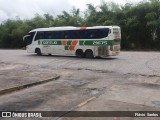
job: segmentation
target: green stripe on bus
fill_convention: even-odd
[[[79,43],[79,45],[83,45],[84,41],[85,40],[80,40]]]
[[[113,40],[109,40],[107,41],[108,45],[113,45]]]
[[[93,41],[89,40],[86,40],[84,43],[84,45],[89,46],[93,45]]]
[[[69,50],[69,46],[65,46],[65,50]]]
[[[67,43],[67,45],[71,45],[72,41],[70,40],[68,40]]]
[[[109,45],[120,44],[120,42],[115,42],[112,40],[79,40],[79,45],[82,46],[102,46]],[[43,45],[62,45],[62,40],[44,40],[40,41],[39,39],[38,44],[38,45],[42,44]],[[65,45],[70,46],[72,42],[72,41],[73,40],[67,40],[67,44]]]
[[[113,45],[113,40],[87,40],[85,41],[81,41],[80,40],[79,45],[90,46],[102,46],[109,45]]]
[[[62,45],[62,41],[57,41],[57,45]]]

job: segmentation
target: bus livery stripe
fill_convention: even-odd
[[[73,45],[69,46],[69,50],[72,50],[70,51],[75,50],[75,46],[71,46]]]
[[[79,45],[84,45],[84,40],[82,41],[83,40],[79,41]]]
[[[68,40],[67,43],[67,45],[71,45],[72,41],[70,40]]]
[[[67,40],[62,40],[62,45],[67,45]]]
[[[75,46],[76,44],[77,46],[78,40],[72,40],[72,41],[71,45]]]
[[[69,46],[64,46],[65,50],[69,50]]]
[[[66,46],[65,49],[67,48],[67,50],[74,50],[74,49],[76,45],[85,46],[102,46],[109,45],[120,44],[120,42],[117,43],[112,40],[94,40],[96,39],[90,40],[74,40],[76,39],[72,40],[68,40],[62,39],[64,40],[39,40],[38,43],[40,45],[59,45],[68,46],[68,49]]]
[[[88,28],[86,27],[80,27],[80,30],[86,30]]]

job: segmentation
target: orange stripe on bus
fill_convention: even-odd
[[[67,45],[67,40],[62,40],[62,45]]]
[[[69,50],[75,50],[75,46],[69,46]]]
[[[71,44],[72,45],[74,46],[77,45],[78,41],[79,40],[73,40]]]
[[[85,27],[80,27],[80,30],[85,30],[87,28]]]

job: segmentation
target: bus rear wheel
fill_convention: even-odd
[[[90,50],[86,50],[85,53],[85,57],[88,58],[94,58],[93,51],[89,49]]]
[[[83,58],[84,56],[84,54],[82,50],[80,49],[79,48],[76,52],[76,56],[79,58]]]
[[[39,57],[40,56],[42,55],[41,52],[41,51],[38,47],[35,51]]]

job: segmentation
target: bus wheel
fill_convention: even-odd
[[[37,55],[40,55],[38,56],[42,55],[41,52],[41,51],[38,47],[36,50]]]
[[[85,57],[88,58],[93,58],[94,57],[93,52],[93,51],[89,49],[90,50],[86,50],[85,53]]]
[[[76,52],[76,56],[80,58],[83,58],[84,56],[84,54],[82,50],[80,49],[79,48]]]

